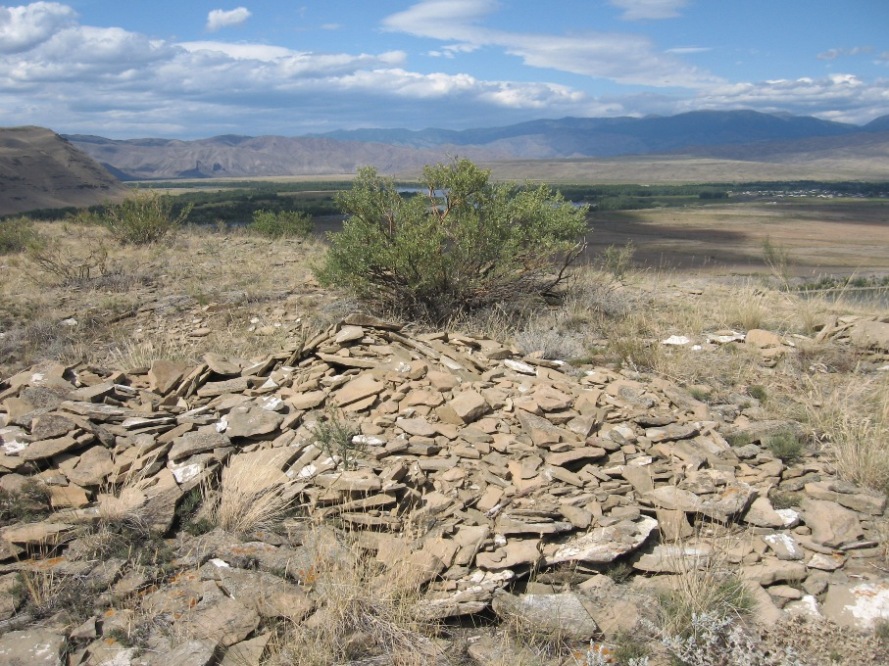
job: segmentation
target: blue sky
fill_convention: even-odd
[[[537,118],[666,115],[702,109],[749,109],[806,115],[858,124],[889,113],[889,1],[885,0],[518,0],[245,0],[230,3],[196,0],[70,0],[0,5],[0,126],[36,124],[64,133],[86,133],[118,138],[145,137],[198,138],[227,133],[296,135],[357,127],[461,128],[503,125]]]

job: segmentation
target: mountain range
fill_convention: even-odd
[[[568,118],[532,121],[508,126],[460,130],[357,129],[297,137],[228,135],[189,141],[153,138],[118,140],[86,135],[68,135],[64,137],[123,180],[168,178],[236,177],[349,174],[367,164],[385,173],[405,173],[455,154],[479,161],[600,158],[662,154],[710,156],[727,159],[756,160],[788,159],[787,154],[838,149],[848,146],[877,146],[878,154],[889,156],[889,114],[862,126],[801,116],[768,114],[741,110],[692,112],[668,117]]]

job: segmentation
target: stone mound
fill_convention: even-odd
[[[344,529],[383,567],[395,568],[423,593],[416,610],[429,619],[455,618],[490,611],[584,643],[632,628],[646,605],[601,574],[620,568],[640,587],[718,562],[741,570],[758,602],[756,617],[764,627],[790,616],[825,619],[860,630],[889,617],[889,584],[880,565],[886,545],[878,524],[886,509],[887,496],[836,480],[828,464],[811,455],[790,466],[770,453],[765,440],[776,432],[799,429],[798,423],[750,422],[736,405],[707,405],[669,381],[601,368],[582,371],[561,362],[524,356],[494,341],[452,333],[414,335],[383,321],[356,315],[309,340],[255,363],[208,354],[198,367],[163,360],[126,372],[45,363],[0,383],[0,490],[10,498],[33,479],[47,489],[54,512],[39,522],[6,521],[0,532],[0,585],[12,585],[16,573],[37,571],[100,581],[108,610],[78,627],[32,628],[15,601],[0,605],[0,656],[65,639],[78,647],[67,663],[100,663],[98,655],[122,664],[189,663],[260,663],[274,617],[310,618],[315,607],[312,566],[321,547],[339,553]],[[181,535],[182,505],[200,488],[224,495],[239,479],[250,478],[251,502],[273,491],[293,511],[286,537],[248,526],[240,537],[218,528],[193,539]],[[176,574],[160,585],[115,561],[83,557],[84,527],[110,516],[138,516],[155,533],[177,538]],[[157,633],[147,656],[112,639],[118,601],[140,593],[142,613],[160,609],[173,630]]]

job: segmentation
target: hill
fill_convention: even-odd
[[[119,181],[94,160],[71,143],[50,130],[38,127],[0,128],[0,216],[36,209],[92,205],[122,196],[123,188]]]
[[[300,137],[254,137],[227,135],[191,141],[156,139],[113,140],[94,136],[72,135],[68,139],[122,179],[155,179],[213,177],[235,178],[353,173],[359,166],[371,165],[386,173],[413,173],[422,165],[456,155],[486,162],[525,160],[606,159],[639,156],[700,156],[732,161],[776,163],[784,166],[806,163],[816,151],[818,160],[830,160],[835,153],[846,165],[860,153],[867,159],[860,170],[842,169],[843,177],[872,178],[869,168],[875,143],[885,146],[888,117],[879,118],[864,127],[807,117],[765,114],[751,111],[724,112],[696,112],[667,117],[631,118],[568,118],[533,121],[509,126],[456,131],[450,130],[363,129]],[[828,174],[834,171],[830,164],[820,164]]]

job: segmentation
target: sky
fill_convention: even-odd
[[[100,0],[0,4],[0,126],[40,125],[61,133],[93,134],[113,138],[160,137],[190,139],[226,134],[295,136],[354,128],[458,129],[501,126],[541,118],[668,115],[697,110],[750,109],[862,124],[889,112],[889,0],[419,0]]]

